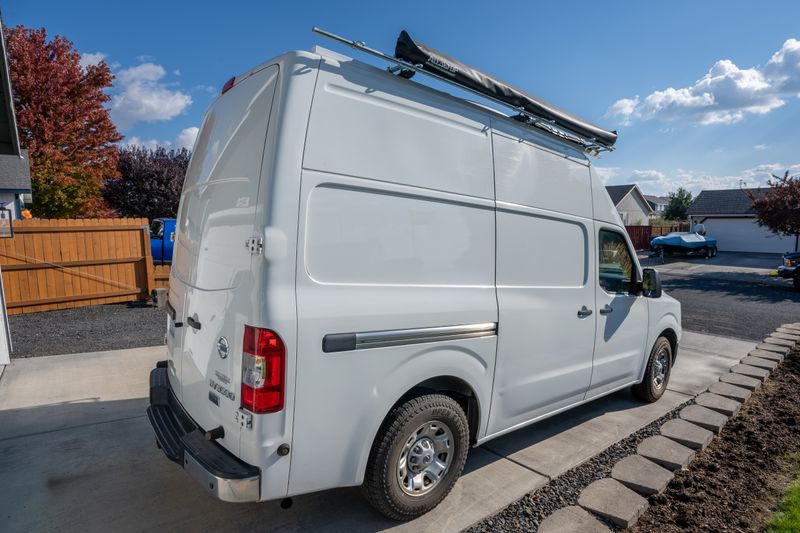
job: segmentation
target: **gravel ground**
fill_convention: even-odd
[[[646,438],[658,434],[660,426],[666,421],[677,417],[679,410],[692,402],[687,402],[664,416],[617,443],[611,446],[590,460],[552,480],[548,484],[524,497],[497,514],[488,518],[466,530],[467,533],[478,533],[504,531],[516,531],[535,532],[542,521],[557,509],[571,505],[576,505],[578,496],[583,489],[594,481],[609,476],[613,465],[621,459],[629,455],[635,454],[637,445]],[[614,530],[619,529],[609,522],[609,527]]]
[[[166,325],[166,311],[142,303],[121,303],[9,316],[10,331],[14,349],[11,358],[19,358],[120,349],[159,345],[163,344]]]

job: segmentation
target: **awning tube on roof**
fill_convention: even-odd
[[[482,72],[412,39],[404,29],[398,37],[395,52],[396,57],[416,65],[421,65],[422,69],[451,78],[454,82],[486,95],[502,101],[513,107],[522,109],[534,115],[553,122],[560,127],[610,148],[617,141],[617,132],[606,130],[589,122],[579,118],[552,104],[529,95]]]

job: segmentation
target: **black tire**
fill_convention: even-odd
[[[642,401],[651,403],[657,401],[663,395],[667,388],[674,358],[671,342],[664,336],[658,338],[655,342],[648,361],[646,370],[642,382],[632,387],[632,391],[635,397]],[[661,374],[661,370],[663,370],[663,375],[659,386],[655,378]],[[667,366],[663,369],[664,364]]]
[[[704,259],[708,259],[712,257],[712,253],[710,248],[708,247],[704,247],[702,250],[702,256]]]
[[[407,521],[423,515],[438,505],[449,493],[462,471],[469,449],[469,435],[467,418],[459,404],[450,397],[439,394],[430,394],[411,399],[393,409],[384,420],[371,449],[362,490],[366,498],[380,513],[394,520]],[[398,468],[401,454],[420,427],[429,423],[444,424],[453,436],[449,454],[453,454],[442,477],[428,492],[420,495],[409,495],[401,485],[398,473]]]
[[[800,267],[796,267],[796,270],[793,276],[793,282],[794,288],[799,291],[800,291],[800,271]]]

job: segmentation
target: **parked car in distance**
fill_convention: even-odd
[[[170,264],[172,260],[175,232],[176,219],[172,218],[158,218],[151,221],[150,232],[150,242],[152,255],[154,264]]]
[[[656,401],[665,393],[681,335],[681,304],[662,292],[658,271],[641,267],[619,215],[584,151],[592,148],[501,113],[317,46],[313,52],[288,52],[230,80],[205,114],[186,175],[178,213],[168,297],[167,357],[151,371],[148,416],[161,450],[215,497],[232,502],[264,501],[359,484],[374,507],[390,518],[408,521],[434,508],[448,494],[461,473],[469,448],[589,401],[630,387],[641,401]]]
[[[783,254],[782,265],[778,267],[777,271],[779,276],[783,278],[793,279],[794,288],[800,291],[800,264],[800,252],[787,252]]]

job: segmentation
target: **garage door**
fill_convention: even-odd
[[[703,222],[707,235],[718,239],[718,250],[723,251],[773,253],[782,253],[794,249],[795,239],[777,236],[766,228],[761,227],[751,218],[708,218]]]

